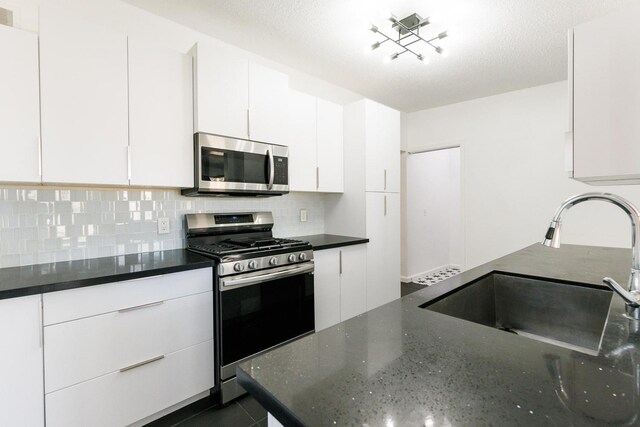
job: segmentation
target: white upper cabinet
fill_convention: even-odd
[[[288,94],[289,90],[287,75],[250,61],[228,48],[199,43],[191,50],[195,60],[195,131],[282,145],[287,145],[287,114],[289,110]]]
[[[638,118],[640,114],[640,85],[637,78],[640,73],[640,25],[640,7],[634,7],[576,26],[568,39],[574,43],[569,58],[569,86],[573,93],[572,105],[573,145],[573,178],[595,184],[618,183],[640,183],[640,128]]]
[[[195,59],[194,63],[195,69],[195,119],[194,126],[196,132],[202,132],[245,139],[249,139],[249,63],[247,59],[240,56],[228,49],[213,46],[203,43],[197,43],[191,52]]]
[[[128,41],[129,67],[129,139],[131,154],[131,185],[173,187],[187,187],[193,185],[193,118],[192,57],[130,36]]]
[[[400,112],[370,100],[364,100],[365,115],[366,167],[366,191],[389,192],[398,193],[400,188]]]
[[[302,191],[309,192],[316,191],[318,187],[317,181],[316,126],[316,97],[299,92],[291,91],[289,97],[288,129],[289,133],[288,141],[289,151],[289,177],[290,191]]]
[[[0,301],[0,339],[2,343],[2,352],[0,352],[0,376],[2,380],[0,388],[0,426],[44,426],[44,396],[43,351],[41,302],[41,295],[35,295],[19,298],[7,299]]]
[[[128,185],[128,131],[127,42],[126,35],[100,27],[79,17],[64,15],[53,6],[41,8],[40,21],[41,106],[43,175],[43,181],[51,183],[70,183],[116,185]]]
[[[249,62],[249,138],[252,140],[281,145],[287,145],[287,132],[288,120],[287,116],[289,104],[288,100],[289,92],[289,81],[287,75],[256,63]]]
[[[343,141],[343,110],[342,106],[299,92],[291,90],[289,94],[289,110],[287,116],[287,125],[288,129],[290,191],[317,192],[344,192]]]
[[[36,34],[0,25],[0,52],[2,52],[3,64],[0,68],[0,134],[0,181],[23,182],[40,182],[39,149],[40,126],[39,107],[38,44],[38,39]]]
[[[343,137],[343,107],[337,104],[317,98],[317,124],[316,128],[317,140],[317,169],[318,191],[325,192],[344,192],[344,186]]]

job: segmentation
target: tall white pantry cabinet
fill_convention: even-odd
[[[371,310],[400,297],[400,198],[399,194],[400,172],[400,112],[370,100],[365,99],[344,107],[344,159],[345,171],[343,196],[331,195],[327,196],[325,215],[325,228],[327,233],[366,237],[371,240],[367,245],[367,268],[366,309]]]

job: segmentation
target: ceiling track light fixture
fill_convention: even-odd
[[[408,52],[414,55],[419,60],[424,62],[426,60],[425,56],[409,47],[415,43],[422,41],[431,47],[440,55],[445,56],[446,51],[440,46],[433,43],[436,41],[448,37],[450,31],[444,31],[431,38],[423,38],[420,34],[420,28],[430,24],[430,17],[422,18],[417,12],[402,19],[398,19],[393,15],[389,16],[389,20],[392,24],[392,29],[397,32],[397,38],[388,36],[381,31],[376,25],[371,24],[369,30],[374,33],[381,35],[385,39],[375,43],[370,46],[371,51],[379,48],[383,43],[390,42],[398,46],[401,50],[393,54],[389,57],[387,62],[397,59],[401,55]]]

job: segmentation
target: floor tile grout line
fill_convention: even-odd
[[[236,402],[250,418],[253,422],[254,420],[254,424],[258,422],[258,421],[254,419],[254,418],[249,412],[247,409],[245,409],[239,401],[236,401]],[[250,427],[251,427],[254,425],[252,424]]]

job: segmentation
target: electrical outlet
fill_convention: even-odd
[[[306,222],[307,220],[307,210],[305,209],[301,209],[300,212],[300,222]]]
[[[158,218],[158,234],[168,234],[170,231],[169,218]]]

